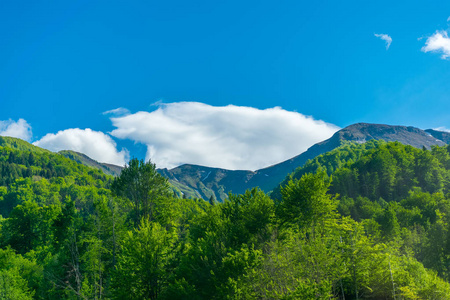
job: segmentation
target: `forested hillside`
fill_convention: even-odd
[[[448,227],[450,208],[450,157],[448,148],[436,146],[429,150],[373,140],[363,144],[349,143],[309,161],[303,168],[297,169],[273,194],[273,199],[257,188],[238,194],[230,194],[224,202],[180,198],[174,192],[168,181],[157,172],[153,164],[133,159],[118,177],[114,178],[59,155],[25,144],[15,148],[13,140],[0,146],[0,299],[450,299],[450,232]]]

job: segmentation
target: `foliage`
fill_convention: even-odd
[[[177,237],[176,232],[169,231],[164,228],[158,223],[153,223],[143,218],[138,229],[128,232],[121,245],[121,250],[118,257],[117,266],[112,278],[115,298],[120,299],[157,299],[165,286],[170,273],[169,263],[174,253],[174,248]]]
[[[447,147],[434,147],[430,150],[418,149],[396,143],[373,141],[363,144],[345,144],[337,149],[313,159],[290,175],[273,194],[275,201],[257,188],[238,195],[232,194],[223,202],[181,198],[174,195],[168,182],[157,173],[154,164],[132,159],[117,179],[104,175],[97,170],[82,166],[61,156],[14,140],[0,140],[0,298],[9,299],[450,299],[450,257],[450,155]]]
[[[125,167],[122,171],[119,177],[115,178],[111,187],[113,194],[117,196],[123,197],[129,200],[132,207],[133,214],[132,218],[137,226],[141,218],[152,220],[151,221],[155,220],[160,203],[171,195],[170,188],[167,179],[158,173],[154,164],[133,158]]]
[[[282,201],[278,207],[278,213],[279,219],[282,225],[297,225],[301,228],[314,226],[318,222],[329,217],[334,210],[336,205],[333,199],[327,193],[330,182],[325,173],[321,172],[316,174],[307,173],[299,179],[291,179],[286,186],[281,189]]]

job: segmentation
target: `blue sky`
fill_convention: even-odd
[[[325,121],[330,128],[317,134],[318,141],[337,128],[360,122],[408,125],[424,128],[450,127],[450,62],[444,55],[450,52],[450,43],[446,34],[449,29],[450,1],[175,1],[0,1],[0,8],[0,125],[0,131],[22,119],[28,124],[28,141],[37,142],[47,135],[71,129],[66,135],[102,133],[104,141],[116,147],[116,153],[158,158],[148,152],[168,153],[180,145],[160,147],[161,140],[155,141],[144,138],[145,130],[140,137],[123,134],[119,138],[112,118],[118,115],[104,112],[123,107],[122,116],[138,116],[139,112],[169,111],[170,107],[160,103],[175,103],[196,102],[191,106],[201,110],[191,114],[204,114],[206,109],[231,106],[254,108],[261,113],[275,107],[281,107],[285,113],[295,112],[316,122]],[[212,160],[197,159],[206,153],[186,154],[189,159],[178,153],[179,159],[166,164],[172,166],[182,162],[207,163]],[[387,34],[393,41],[387,50],[385,42],[374,34]],[[315,141],[313,139],[285,154],[298,152]],[[68,139],[58,141],[58,146],[74,146]],[[40,145],[51,149],[51,141]],[[211,135],[223,133],[217,128]],[[242,151],[252,151],[244,146]],[[237,168],[238,161],[231,168]]]

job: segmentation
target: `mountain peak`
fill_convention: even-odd
[[[380,140],[384,140],[388,142],[395,141],[418,148],[425,147],[429,148],[433,145],[438,145],[442,146],[446,144],[445,142],[435,137],[429,133],[421,129],[411,126],[377,124],[365,123],[357,123],[344,128],[337,132],[333,136],[330,140],[337,139],[346,141],[359,142],[364,142],[373,139]],[[328,140],[323,142],[324,143],[330,141]]]

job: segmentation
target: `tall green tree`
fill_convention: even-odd
[[[295,225],[301,227],[310,226],[315,224],[321,220],[330,216],[336,210],[336,203],[333,197],[327,193],[331,181],[323,171],[315,174],[308,173],[304,175],[299,179],[291,179],[286,186],[281,189],[282,201],[278,207],[278,217],[282,225],[286,225],[290,226]]]
[[[155,220],[156,216],[157,207],[160,202],[168,198],[172,195],[168,181],[168,180],[158,173],[154,164],[149,161],[147,162],[133,158],[122,171],[120,176],[115,179],[111,187],[113,194],[125,198],[129,200],[132,208],[132,219],[137,227],[142,217],[151,221]]]

